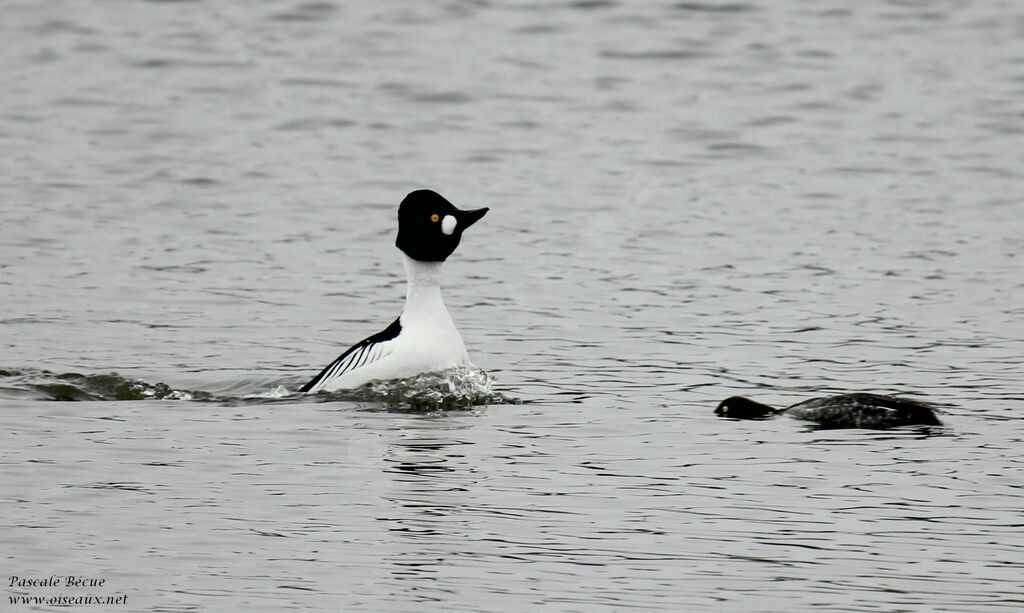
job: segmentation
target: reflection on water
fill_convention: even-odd
[[[390,567],[394,582],[412,579],[412,585],[400,588],[415,602],[442,601],[443,592],[432,596],[430,589],[423,586],[421,580],[435,578],[445,565],[445,558],[453,554],[443,545],[451,542],[467,521],[466,511],[476,484],[472,469],[461,462],[460,446],[472,443],[449,438],[454,434],[445,428],[431,429],[414,427],[411,432],[403,432],[401,438],[394,441],[384,459],[385,475],[390,481],[392,490],[385,498],[391,506],[381,520],[387,522],[389,531],[398,542],[404,544],[391,559],[383,560]]]
[[[692,609],[1009,610],[1021,607],[1019,411],[1024,364],[1020,142],[1020,6],[1008,0],[981,3],[465,2],[439,3],[8,3],[0,27],[5,88],[0,101],[0,378],[0,530],[10,572],[32,577],[75,572],[104,577],[139,610],[286,610]],[[499,381],[495,394],[465,410],[393,411],[384,397],[293,398],[285,394],[331,355],[392,320],[404,297],[404,276],[394,244],[394,211],[405,192],[435,187],[459,206],[492,210],[446,266],[446,301],[476,363]],[[941,430],[813,430],[791,419],[733,423],[712,415],[721,398],[746,394],[780,407],[797,399],[854,391],[911,394],[949,407]]]

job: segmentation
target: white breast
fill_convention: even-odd
[[[469,365],[469,358],[463,341],[450,316],[441,296],[440,285],[440,262],[430,263],[419,262],[406,258],[408,281],[406,304],[399,319],[401,330],[398,336],[380,344],[378,353],[381,357],[326,381],[315,390],[331,391],[356,388],[371,381],[411,377],[422,373]]]
[[[422,373],[469,365],[469,358],[462,339],[446,311],[439,313],[403,313],[399,320],[403,329],[397,337],[383,344],[386,356],[327,381],[320,389],[330,391],[355,388],[374,380],[384,380],[411,377]]]

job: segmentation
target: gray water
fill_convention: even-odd
[[[0,21],[0,465],[0,549],[5,611],[68,609],[11,603],[12,596],[127,596],[113,611],[733,610],[992,611],[1024,608],[1021,382],[1024,377],[1024,181],[1024,7],[1017,1],[762,2],[130,2],[6,1]],[[408,190],[433,187],[461,208],[491,207],[446,266],[446,300],[474,361],[514,403],[422,412],[378,402],[287,396],[348,345],[386,326],[401,308],[405,281],[394,239],[396,206]],[[737,393],[781,405],[840,390],[898,393],[944,406],[942,429],[817,430],[791,418],[739,423],[712,415],[718,400]],[[75,373],[191,393],[178,400],[44,401]],[[10,578],[73,575],[106,580],[96,588],[10,587]]]

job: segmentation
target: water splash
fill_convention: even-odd
[[[409,378],[371,382],[357,389],[316,394],[317,396],[333,400],[382,403],[385,408],[424,411],[471,409],[476,406],[496,404],[521,404],[522,400],[494,390],[494,378],[482,369],[470,366],[425,373]]]
[[[248,398],[264,400],[274,400],[288,398],[297,394],[298,392],[293,391],[282,385],[277,385],[272,388],[244,396],[244,398]]]
[[[446,370],[422,374],[411,378],[372,382],[360,388],[306,396],[290,390],[286,386],[278,384],[248,394],[238,395],[238,385],[232,384],[235,393],[175,389],[163,382],[151,383],[113,373],[96,374],[58,373],[35,369],[16,370],[0,368],[0,397],[57,401],[106,401],[167,400],[224,402],[241,404],[286,401],[293,402],[299,399],[358,402],[381,404],[385,409],[424,411],[466,409],[487,404],[521,404],[521,400],[493,390],[494,380],[486,371],[473,367],[460,367]],[[252,388],[252,382],[245,382],[244,387]]]

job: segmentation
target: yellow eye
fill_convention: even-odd
[[[431,222],[435,222],[435,223],[439,221],[440,217],[438,214],[434,213],[435,214],[432,214],[430,218]]]

